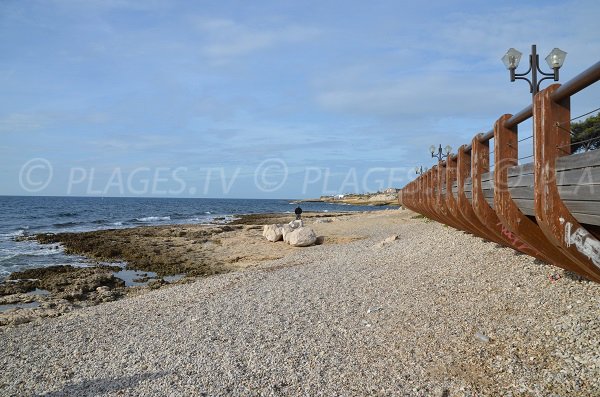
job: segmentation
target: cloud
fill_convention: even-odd
[[[17,113],[13,113],[0,117],[0,132],[27,132],[37,130],[45,127],[51,121],[47,116],[34,114]]]
[[[292,25],[269,29],[257,29],[236,22],[230,19],[201,19],[196,22],[197,27],[205,36],[205,43],[202,48],[202,53],[213,61],[222,62],[259,51],[282,45],[307,41],[318,37],[319,33],[318,29],[296,25]]]
[[[67,123],[78,124],[82,123],[90,125],[97,124],[104,124],[110,121],[110,115],[100,112],[91,112],[87,113],[59,111],[48,111],[46,112],[18,113],[18,112],[4,115],[0,115],[0,132],[29,132],[43,130],[51,126],[57,125],[61,123]]]

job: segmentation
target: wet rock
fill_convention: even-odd
[[[153,279],[148,282],[148,285],[147,285],[149,289],[157,289],[166,284],[168,283],[162,279]]]
[[[9,276],[9,280],[15,280],[15,283],[9,282],[8,284],[15,284],[30,288],[29,291],[37,288],[44,289],[54,293],[63,293],[71,299],[79,299],[89,292],[96,291],[97,287],[106,286],[110,288],[125,287],[124,281],[114,276],[111,271],[119,270],[119,267],[101,267],[79,268],[71,266],[52,266],[43,268],[31,269],[20,272],[13,273]]]

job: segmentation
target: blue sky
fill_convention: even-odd
[[[595,1],[492,2],[482,1],[266,1],[0,0],[0,194],[70,195],[295,198],[402,186],[413,177],[415,165],[432,166],[427,147],[440,143],[456,147],[469,141],[475,133],[489,130],[500,115],[519,111],[531,101],[526,82],[511,83],[500,59],[509,46],[527,53],[535,42],[542,59],[554,46],[569,52],[560,79],[566,81],[600,59],[599,3]],[[573,98],[573,115],[600,107],[599,90],[596,85]]]

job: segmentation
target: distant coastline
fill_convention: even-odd
[[[305,203],[318,202],[340,204],[368,206],[399,206],[399,201],[397,193],[387,192],[381,193],[352,194],[328,196],[322,196],[318,198],[310,199],[298,200],[297,203]]]

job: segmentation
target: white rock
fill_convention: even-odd
[[[263,236],[268,240],[272,242],[274,242],[279,241],[283,239],[283,228],[282,226],[278,224],[273,224],[275,225],[265,225],[263,229]]]
[[[387,245],[392,243],[397,240],[399,240],[399,236],[397,235],[391,235],[379,243],[374,247],[378,248],[382,248]]]
[[[383,243],[389,243],[393,242],[397,240],[399,240],[399,236],[395,234],[396,235],[392,235],[383,240]]]
[[[286,243],[289,243],[289,236],[291,232],[295,230],[289,224],[285,224],[282,228],[283,241]]]
[[[294,230],[290,233],[288,235],[289,244],[296,247],[304,247],[312,245],[317,241],[317,237],[313,229],[306,227],[301,227]]]
[[[289,225],[292,229],[296,229],[304,226],[304,224],[302,220],[301,219],[299,220],[294,220],[289,223]]]

